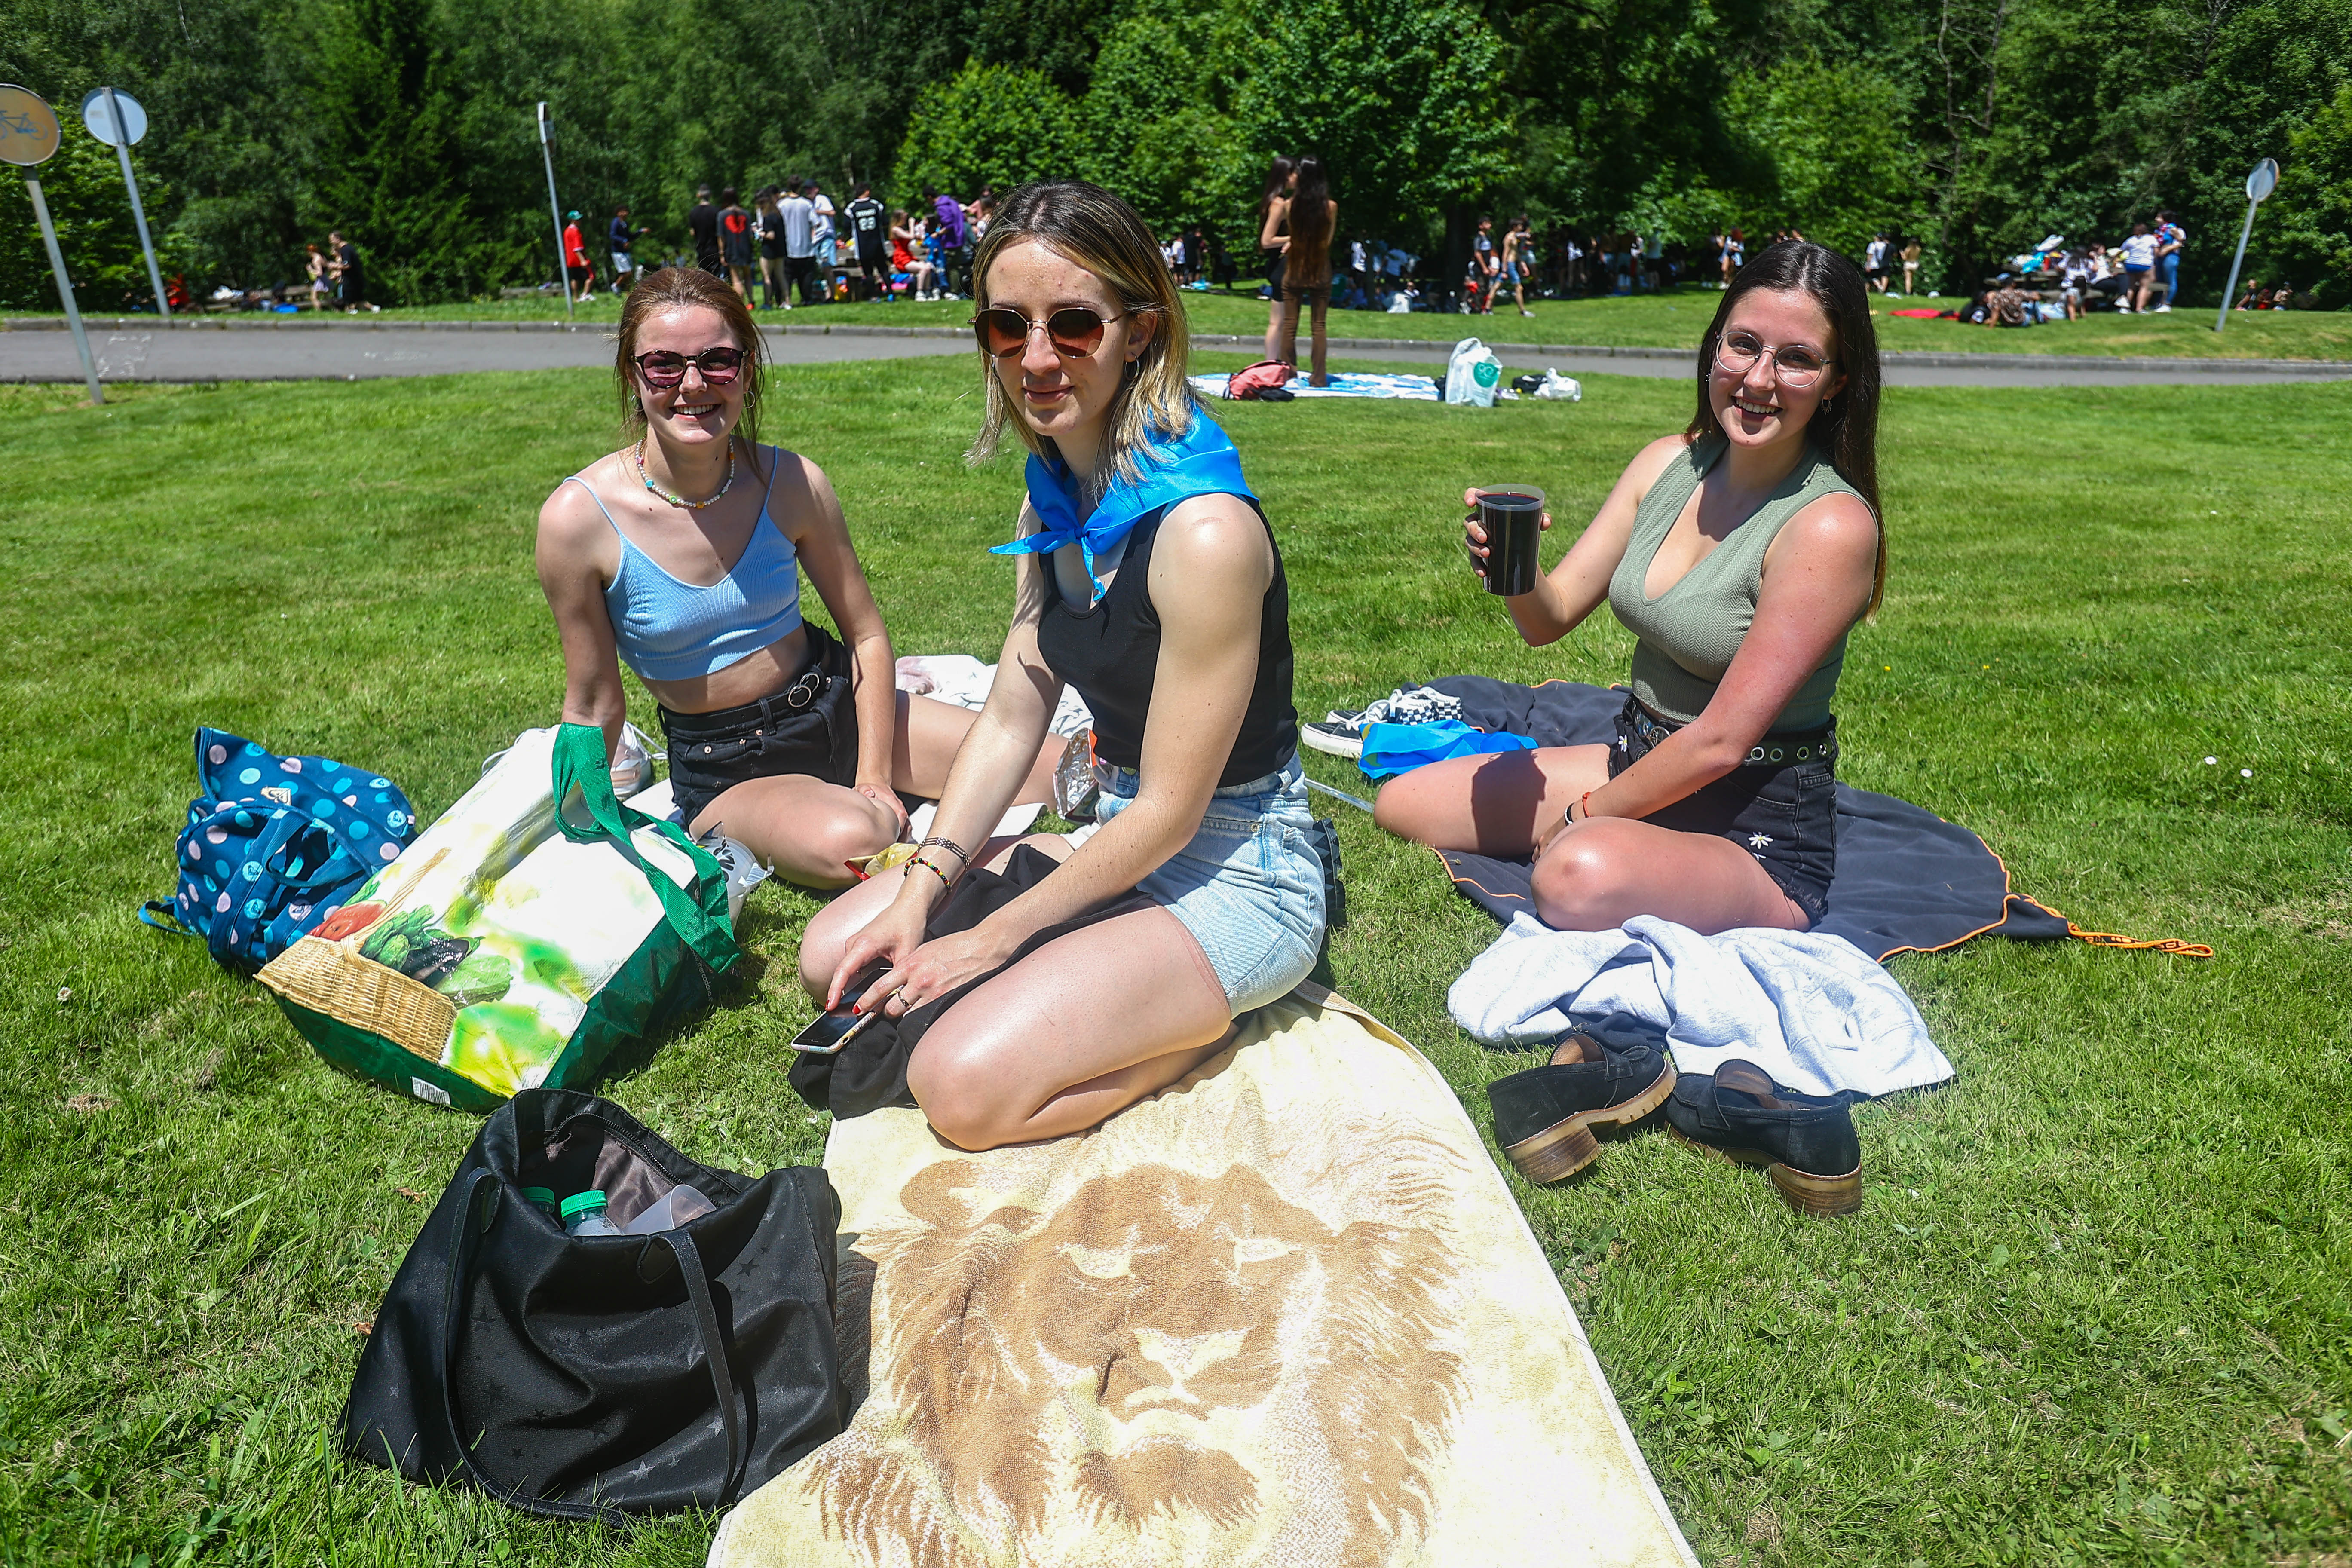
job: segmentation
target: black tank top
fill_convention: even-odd
[[[1149,565],[1164,508],[1150,515],[1130,533],[1122,561],[1108,590],[1089,611],[1075,610],[1060,596],[1051,557],[1037,558],[1051,596],[1037,628],[1040,652],[1049,668],[1084,698],[1094,715],[1095,753],[1102,763],[1132,770],[1140,767],[1140,752],[1160,655],[1160,625],[1148,591]],[[1263,777],[1288,764],[1297,747],[1297,726],[1292,697],[1293,653],[1287,626],[1287,589],[1280,552],[1268,530],[1276,567],[1262,606],[1258,663],[1247,710],[1217,784],[1222,788]]]

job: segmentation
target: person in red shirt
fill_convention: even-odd
[[[566,226],[562,232],[563,258],[568,290],[576,289],[578,302],[585,303],[593,292],[594,271],[592,262],[584,247],[584,241],[579,225],[581,214],[574,210],[568,213]]]

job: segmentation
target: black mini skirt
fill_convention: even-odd
[[[1674,830],[1723,836],[1748,851],[1812,923],[1822,919],[1835,864],[1834,720],[1824,730],[1804,735],[1767,735],[1743,764],[1684,798],[1653,813],[1644,820]],[[1611,751],[1610,775],[1615,778],[1680,726],[1653,716],[1630,692],[1615,721],[1617,739]]]
[[[679,713],[664,707],[658,711],[667,747],[669,777],[679,820],[689,828],[712,802],[732,785],[760,778],[799,773],[845,786],[855,782],[859,740],[851,695],[852,683],[846,649],[821,626],[806,625],[808,655],[801,669],[783,689],[753,704],[704,713]]]

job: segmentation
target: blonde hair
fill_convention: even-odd
[[[988,276],[994,258],[1006,249],[1025,241],[1036,243],[1093,273],[1118,297],[1123,312],[1157,317],[1157,329],[1140,354],[1125,367],[1120,385],[1105,416],[1109,462],[1098,482],[1107,484],[1110,474],[1133,484],[1143,477],[1143,458],[1155,442],[1179,439],[1190,432],[1197,407],[1186,379],[1189,335],[1183,303],[1161,253],[1140,217],[1118,196],[1089,183],[1072,181],[1024,184],[1003,196],[972,263],[974,313],[989,310]],[[1030,451],[1043,457],[1057,457],[1051,440],[1037,436],[1015,412],[991,356],[982,353],[986,413],[982,425],[966,456],[975,465],[994,456],[1009,425]]]

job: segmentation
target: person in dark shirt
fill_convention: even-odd
[[[633,231],[628,222],[629,209],[625,206],[617,207],[608,228],[608,247],[614,270],[613,291],[617,295],[625,293],[633,279],[635,268],[633,255],[634,239],[643,229]]]
[[[747,304],[752,300],[752,279],[755,263],[754,216],[740,205],[737,190],[730,186],[720,193],[724,205],[718,216],[722,258],[730,282]]]
[[[378,312],[381,308],[367,300],[363,273],[359,254],[354,245],[339,231],[330,235],[339,299],[347,313],[356,313],[362,307],[372,312]]]
[[[772,184],[760,192],[755,200],[755,228],[758,237],[761,270],[764,286],[766,309],[790,309],[786,234],[783,217],[779,205],[780,190]]]
[[[859,184],[844,214],[854,243],[862,282],[868,298],[891,299],[887,208],[873,197],[871,184]]]
[[[719,209],[711,203],[709,187],[698,187],[696,205],[689,210],[687,220],[698,264],[705,270],[715,276],[725,277],[719,232]]]

